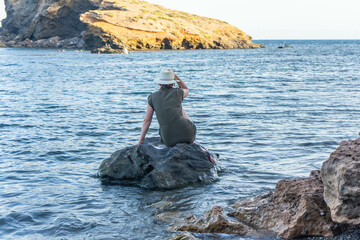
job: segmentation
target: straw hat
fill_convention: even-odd
[[[163,84],[165,85],[172,84],[176,83],[175,78],[175,76],[172,70],[168,70],[168,69],[166,70],[162,70],[160,73],[159,79],[157,79],[154,81],[158,84]]]

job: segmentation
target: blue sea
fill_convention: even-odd
[[[160,239],[173,235],[167,229],[170,224],[159,220],[158,213],[200,216],[214,205],[221,205],[227,212],[234,202],[266,193],[274,189],[277,181],[308,176],[311,170],[321,168],[322,164],[343,140],[359,138],[360,127],[360,41],[284,41],[255,41],[267,47],[260,49],[167,51],[154,51],[132,52],[128,55],[100,55],[70,50],[59,52],[55,49],[20,49],[0,48],[0,239]],[[154,82],[161,69],[172,68],[190,88],[190,95],[183,101],[183,106],[198,127],[197,141],[212,151],[220,154],[220,159],[226,168],[220,175],[220,180],[208,185],[194,185],[181,189],[166,191],[152,191],[131,186],[103,184],[97,176],[97,170],[102,160],[108,157],[115,151],[138,142],[147,102],[147,96],[158,88]],[[218,234],[196,234],[199,239],[252,239],[234,235]],[[147,136],[157,136],[158,126],[155,118]],[[294,48],[278,49],[286,43]]]

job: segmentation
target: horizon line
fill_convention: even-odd
[[[317,38],[313,38],[315,39],[310,38],[298,39],[292,39],[288,38],[290,39],[285,38],[283,39],[279,38],[275,38],[273,39],[252,39],[252,41],[264,41],[269,40],[273,41],[274,40],[287,40],[291,41],[290,40],[294,41],[309,40],[335,40],[333,41],[340,40],[350,40],[348,41],[355,40],[360,40],[360,38],[353,38],[355,39],[349,38],[338,38],[340,39],[332,38],[322,38],[324,39],[320,38],[321,39]]]

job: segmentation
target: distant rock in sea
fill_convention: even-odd
[[[189,49],[218,49],[241,48],[259,48],[263,46],[251,42],[251,37],[232,25],[222,21],[173,10],[143,1],[135,0],[48,0],[37,1],[16,0],[5,0],[7,17],[2,22],[2,43],[9,47],[38,47],[61,48],[84,48],[92,50],[109,45],[116,52],[120,52],[125,47],[130,50]],[[48,39],[53,39],[50,44]]]

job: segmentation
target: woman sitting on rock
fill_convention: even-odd
[[[138,144],[143,144],[147,132],[152,121],[154,110],[158,119],[159,127],[159,134],[163,143],[168,147],[172,147],[178,143],[192,143],[195,141],[196,131],[196,127],[185,111],[182,107],[182,100],[189,95],[189,90],[185,83],[175,74],[170,70],[164,70],[160,72],[160,79],[156,80],[156,83],[160,85],[160,90],[153,93],[148,97],[148,101],[146,113],[142,127],[141,135]],[[180,88],[175,88],[173,87],[176,82]]]

